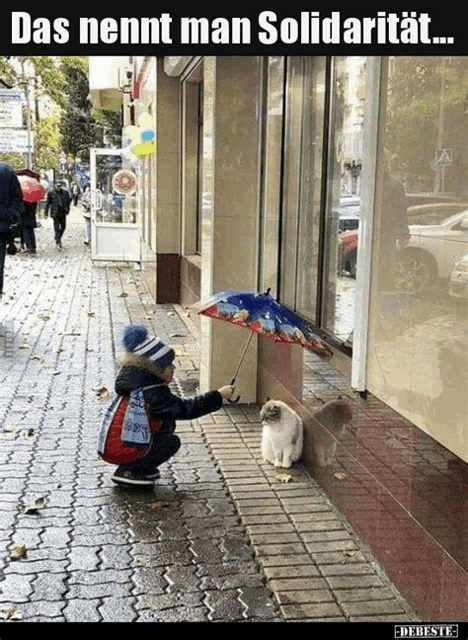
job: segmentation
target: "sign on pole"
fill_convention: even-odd
[[[0,127],[12,127],[21,128],[23,124],[22,117],[22,107],[23,97],[22,93],[9,90],[0,90]]]
[[[28,129],[16,129],[5,127],[0,127],[0,152],[10,153],[9,152],[27,153],[33,151],[33,145],[32,134],[28,133]],[[30,136],[30,143],[28,146],[28,139]]]
[[[452,165],[453,161],[453,149],[439,149],[437,153],[437,162],[438,166],[448,166]]]

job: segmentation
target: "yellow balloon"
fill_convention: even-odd
[[[156,150],[156,144],[149,142],[139,143],[132,146],[131,150],[133,154],[139,158],[145,157],[154,154]]]

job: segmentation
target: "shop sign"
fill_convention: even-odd
[[[134,193],[136,189],[136,176],[134,172],[130,170],[126,169],[121,169],[115,173],[112,179],[112,187],[114,191],[121,195],[129,195]]]
[[[33,145],[32,134],[30,134],[30,143],[28,146],[28,129],[16,129],[4,127],[0,127],[0,152],[9,153],[13,152],[24,153],[28,153],[29,151],[33,151]]]
[[[22,94],[17,92],[13,92],[9,90],[0,90],[0,127],[22,127]]]

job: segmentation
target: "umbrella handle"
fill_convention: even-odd
[[[234,376],[231,381],[231,386],[234,385],[237,375],[246,353],[250,343],[253,337],[253,332],[251,331],[249,336],[245,345],[236,369]],[[238,398],[232,399],[228,399],[228,403],[234,404],[238,403],[240,399],[240,395],[236,397]]]
[[[231,404],[236,404],[238,403],[240,399],[240,395],[239,395],[235,398],[227,398],[227,401]],[[234,385],[235,381],[235,377],[234,377],[231,382],[231,386]]]

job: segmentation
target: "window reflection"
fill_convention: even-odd
[[[365,57],[336,57],[333,61],[331,95],[332,105],[327,192],[328,200],[325,233],[325,263],[323,297],[323,326],[343,342],[351,343],[354,324],[356,261],[361,197],[361,183],[363,156],[363,127],[367,88],[367,66]]]
[[[384,61],[383,122],[379,145],[378,184],[374,225],[374,274],[371,299],[371,316],[368,388],[467,461],[468,431],[465,425],[468,406],[468,306],[468,113],[467,106],[468,58],[395,57]],[[404,236],[397,232],[403,217],[397,213],[398,205],[388,196],[388,175],[405,191],[407,232]]]
[[[135,193],[125,195],[115,190],[113,186],[113,177],[118,171],[122,169],[123,163],[122,158],[118,156],[97,155],[96,158],[96,187],[94,195],[94,205],[96,212],[96,222],[101,223],[136,223],[136,216],[137,206]]]
[[[301,139],[302,155],[300,167],[301,182],[299,192],[300,213],[298,226],[297,287],[297,299],[296,303],[298,311],[311,320],[316,321],[316,296],[319,272],[319,252],[322,182],[323,133],[325,101],[325,58],[304,58],[304,87],[302,141]]]
[[[361,187],[363,156],[363,128],[367,89],[367,57],[337,57],[330,61],[323,57],[292,57],[287,60],[287,86],[285,120],[285,150],[281,237],[282,245],[280,278],[281,301],[293,306],[300,314],[344,343],[351,343],[354,324],[354,308],[357,244],[361,202]]]

